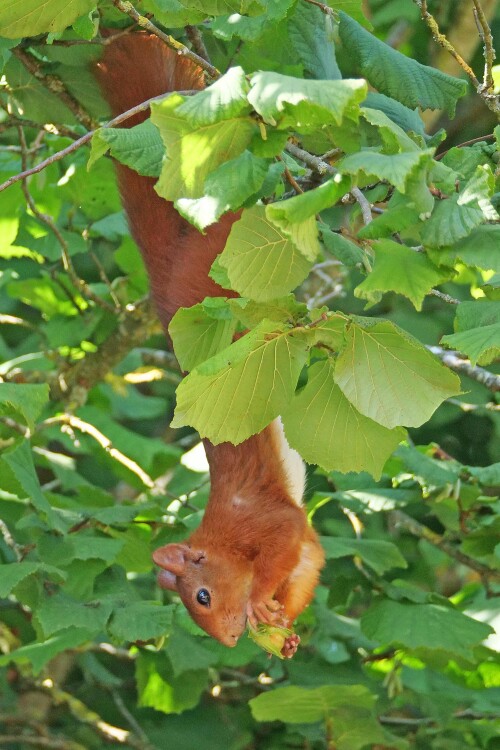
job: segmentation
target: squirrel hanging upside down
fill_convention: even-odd
[[[305,481],[304,465],[298,453],[288,446],[279,418],[261,432],[238,445],[204,443],[210,469],[211,486],[209,502],[200,527],[183,543],[167,544],[153,553],[154,562],[162,569],[157,579],[163,588],[177,592],[194,620],[209,634],[227,646],[235,646],[248,621],[254,628],[259,623],[290,625],[311,600],[324,562],[323,551],[315,532],[308,524],[302,503]],[[240,216],[227,213],[203,235],[178,214],[172,203],[164,200],[154,190],[155,179],[142,176],[117,162],[119,186],[133,236],[141,251],[150,277],[151,291],[158,313],[165,330],[177,309],[194,305],[208,296],[235,296],[234,292],[220,288],[208,275],[212,263],[224,247],[232,225]],[[204,88],[202,71],[195,64],[166,47],[158,38],[139,32],[120,36],[106,45],[103,57],[94,72],[115,116],[148,99],[172,91]],[[285,641],[282,654],[290,658],[296,652],[299,637],[291,634]],[[147,119],[148,113],[144,112],[127,121],[127,128]]]

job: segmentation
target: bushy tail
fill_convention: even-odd
[[[129,168],[117,164],[120,191],[133,236],[143,255],[150,278],[151,292],[161,320],[165,327],[177,309],[200,301],[206,296],[215,296],[229,293],[223,290],[208,277],[210,267],[217,254],[224,248],[231,227],[237,216],[228,215],[202,235],[178,214],[173,204],[159,197],[154,189],[155,179],[141,176]],[[104,55],[94,71],[101,89],[115,116],[148,99],[171,91],[200,89],[204,86],[202,71],[191,61],[178,55],[156,37],[142,32],[121,35],[106,45]],[[126,121],[126,128],[141,122],[149,115],[148,110]]]

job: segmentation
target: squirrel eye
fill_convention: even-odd
[[[202,588],[197,593],[196,598],[198,602],[199,603],[204,606],[210,606],[211,598],[209,593],[206,589]]]

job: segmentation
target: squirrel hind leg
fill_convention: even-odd
[[[315,533],[311,530],[310,538],[302,542],[300,558],[298,563],[277,592],[277,599],[282,603],[284,614],[290,625],[312,600],[315,588],[318,582],[321,570],[324,565],[324,552]]]

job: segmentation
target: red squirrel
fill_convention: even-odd
[[[152,558],[161,569],[158,578],[160,586],[178,593],[193,619],[209,634],[227,646],[235,646],[247,623],[290,624],[310,602],[324,562],[323,551],[315,532],[308,524],[302,502],[305,480],[304,464],[298,453],[288,446],[279,420],[275,420],[267,428],[238,445],[204,443],[210,469],[211,486],[209,502],[200,527],[183,543],[168,544],[156,550]],[[143,255],[150,279],[152,296],[165,331],[176,309],[200,302],[207,296],[235,296],[234,292],[222,289],[207,275],[212,263],[224,247],[232,225],[238,218],[238,214],[226,214],[203,235],[178,214],[172,203],[165,201],[154,190],[154,179],[141,176],[123,165],[117,164],[119,186],[133,236]],[[204,86],[202,70],[189,60],[178,55],[153,36],[141,32],[123,35],[107,44],[95,74],[115,116],[147,99],[170,91],[200,89]],[[299,640],[294,634],[286,640],[282,653],[289,658],[295,653]],[[146,119],[149,113],[144,112],[127,121],[128,128]]]

